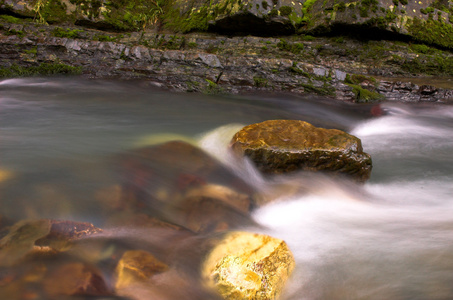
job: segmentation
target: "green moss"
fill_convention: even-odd
[[[415,58],[415,59],[403,61],[400,67],[405,71],[414,74],[422,74],[439,76],[444,75],[453,76],[453,57],[445,57],[438,55],[432,57],[428,56]]]
[[[116,37],[112,37],[108,35],[104,35],[100,34],[102,35],[95,35],[93,38],[93,40],[98,41],[108,42],[111,41],[116,41],[119,39]]]
[[[187,45],[188,48],[191,49],[199,47],[197,46],[199,45],[195,42],[189,42]]]
[[[339,37],[335,37],[333,40],[334,42],[338,44],[342,44],[345,43],[344,37],[340,36]]]
[[[380,3],[376,0],[362,0],[360,3],[359,9],[359,13],[361,17],[366,18],[370,15],[369,14],[370,11],[375,13],[378,9],[378,3]]]
[[[208,84],[207,85],[202,92],[206,94],[214,94],[212,95],[219,94],[223,94],[224,92],[224,91],[219,85],[212,81],[208,79],[205,79]]]
[[[316,38],[310,35],[301,35],[300,38],[301,40],[306,41],[312,41],[316,39]]]
[[[372,83],[375,84],[377,82],[375,78],[370,76],[367,76],[359,74],[351,74],[353,75],[347,74],[345,79],[344,82],[347,83],[352,84],[356,84],[356,85],[367,81]]]
[[[267,2],[268,1],[262,1],[262,5],[263,9],[267,10],[267,9],[269,5]]]
[[[363,18],[367,18],[369,16],[368,11],[369,10],[368,7],[361,6],[359,9],[359,15]]]
[[[334,6],[336,10],[340,12],[344,12],[346,9],[346,4],[343,2],[341,2],[339,3]]]
[[[314,4],[317,0],[307,0],[303,3],[302,8],[302,13],[303,17],[302,18],[302,22],[305,22],[309,24],[311,23],[312,16],[310,12]]]
[[[105,2],[105,6],[106,10],[101,14],[105,18],[104,22],[117,31],[133,31],[145,29],[147,26],[152,25],[159,21],[164,12],[164,6],[167,2],[164,0],[157,0],[153,1],[141,0],[110,0]]]
[[[21,77],[39,76],[60,75],[62,74],[67,75],[76,75],[81,74],[83,68],[79,67],[74,67],[69,65],[56,63],[52,64],[48,63],[43,63],[37,66],[22,67],[14,64],[9,67],[0,67],[0,77],[4,78]]]
[[[206,31],[208,28],[208,21],[214,18],[214,15],[210,13],[208,6],[204,6],[199,9],[189,13],[189,15],[182,15],[178,8],[171,8],[166,14],[164,23],[166,27],[179,32],[185,33],[195,31]]]
[[[435,51],[436,50],[426,45],[422,44],[411,44],[410,47],[410,49],[416,53],[423,54],[433,54]]]
[[[309,73],[304,71],[301,69],[297,67],[297,63],[295,62],[293,62],[293,63],[289,70],[292,74],[293,73],[304,76],[305,77],[309,78],[311,77]]]
[[[70,28],[65,29],[58,27],[56,27],[52,32],[52,33],[55,37],[68,38],[74,39],[76,38],[80,38],[80,33],[84,32],[82,31],[84,30],[72,29],[68,29]]]
[[[37,53],[37,46],[36,46],[34,47],[33,47],[29,49],[24,50],[24,53],[34,55],[38,54]]]
[[[34,10],[40,21],[44,23],[61,23],[66,21],[73,20],[73,16],[68,14],[67,13],[67,9],[66,5],[63,1],[57,0],[38,0],[34,2]]]
[[[447,23],[432,19],[425,21],[418,18],[414,18],[407,26],[407,29],[412,36],[417,40],[424,43],[436,45],[446,48],[453,49],[453,29],[452,25]]]
[[[373,17],[362,23],[365,25],[375,27],[382,29],[386,29],[388,24],[388,21],[383,17]]]
[[[9,29],[9,30],[4,33],[4,34],[8,36],[15,35],[19,37],[20,38],[21,38],[25,36],[25,32],[22,30]]]
[[[281,50],[284,51],[288,51],[295,54],[299,54],[304,48],[304,45],[300,43],[292,43],[294,44],[288,43],[288,41],[284,39],[281,39],[279,43],[277,43],[277,47]]]
[[[358,85],[352,84],[348,84],[349,86],[353,88],[353,92],[355,95],[355,102],[361,103],[374,102],[382,100],[386,97],[380,94],[363,88]]]
[[[268,14],[267,16],[270,17],[274,17],[278,16],[278,10],[276,9],[272,9]]]
[[[399,0],[402,5],[407,5],[408,4],[408,0]]]
[[[432,7],[428,7],[424,9],[423,8],[421,9],[420,10],[421,13],[427,15],[425,14],[430,14],[434,12],[434,8]]]
[[[304,89],[304,92],[309,93],[314,93],[319,95],[328,96],[334,96],[335,94],[335,88],[326,84],[325,83],[323,87],[317,87],[312,84],[308,83],[301,83],[301,85]]]
[[[281,6],[279,10],[281,15],[284,16],[288,16],[292,13],[293,9],[292,7],[286,6]]]
[[[9,15],[0,15],[0,19],[5,21],[9,23],[19,24],[24,22],[23,21],[23,20]]]
[[[258,76],[254,76],[253,79],[254,81],[254,85],[257,87],[267,87],[268,83],[268,80],[265,78]]]

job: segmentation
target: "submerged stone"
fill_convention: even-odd
[[[202,267],[202,273],[203,279],[208,286],[217,290],[224,299],[276,299],[281,292],[295,265],[294,257],[284,241],[264,235],[246,232],[231,232],[209,253]]]
[[[21,260],[28,255],[36,255],[50,253],[55,253],[66,250],[71,246],[73,242],[86,236],[101,232],[102,230],[89,223],[43,219],[41,220],[25,221],[21,221],[11,226],[8,233],[0,241],[0,266],[8,266],[13,265]]]
[[[117,266],[115,272],[117,279],[115,285],[116,290],[121,289],[139,282],[147,281],[151,276],[168,270],[168,266],[154,257],[151,253],[141,250],[129,250],[124,253]]]
[[[122,167],[121,171],[124,181],[122,188],[122,197],[120,205],[128,209],[142,212],[197,232],[225,229],[242,224],[249,220],[248,214],[254,204],[253,199],[253,189],[219,162],[204,151],[191,144],[180,141],[172,141],[163,144],[141,148],[130,152],[121,157]]]
[[[57,299],[63,296],[106,296],[112,294],[107,285],[100,270],[93,266],[86,263],[78,262],[69,262],[57,267],[48,274],[44,280],[43,286],[48,295],[53,299]]]
[[[347,175],[359,181],[366,181],[370,176],[372,166],[371,157],[363,151],[360,139],[341,130],[318,128],[304,121],[292,120],[272,120],[250,125],[245,127],[234,136],[231,142],[231,148],[235,153],[249,157],[261,172],[268,174],[281,174],[300,170],[311,171],[323,171]]]

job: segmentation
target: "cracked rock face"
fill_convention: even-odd
[[[266,174],[279,174],[297,171],[322,171],[337,174],[343,174],[353,178],[358,181],[363,182],[369,179],[372,166],[371,157],[363,151],[360,139],[356,137],[339,130],[318,128],[304,121],[292,120],[272,120],[250,125],[245,127],[234,136],[230,144],[232,149],[236,154],[248,157],[257,167],[260,171]]]
[[[295,265],[294,257],[284,241],[265,235],[246,232],[231,232],[209,253],[202,267],[202,274],[204,282],[212,288],[216,289],[219,294],[225,299],[276,299],[281,292]]]

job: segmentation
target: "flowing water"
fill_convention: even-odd
[[[346,104],[313,97],[300,98],[283,95],[259,95],[236,97],[225,97],[188,94],[173,94],[152,88],[143,82],[90,81],[77,79],[34,78],[2,80],[0,84],[0,215],[12,220],[47,218],[91,222],[102,228],[105,221],[98,202],[93,198],[97,191],[116,182],[114,156],[131,148],[173,139],[184,139],[195,143],[217,158],[246,181],[264,194],[272,194],[273,201],[254,211],[252,217],[261,226],[247,227],[243,230],[258,231],[285,240],[294,254],[297,266],[283,295],[282,299],[453,299],[453,106],[383,104],[379,106]],[[235,131],[245,125],[270,119],[300,119],[321,127],[342,129],[360,138],[365,151],[373,157],[373,169],[371,179],[363,185],[311,174],[299,174],[273,179],[264,179],[248,164],[232,160],[227,151],[227,145]],[[199,294],[184,293],[187,299],[201,299]],[[125,232],[118,228],[118,236],[132,236],[134,232]]]

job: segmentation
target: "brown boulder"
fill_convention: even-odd
[[[304,121],[292,120],[272,120],[250,125],[245,127],[234,136],[231,142],[231,147],[236,154],[248,156],[261,172],[268,174],[281,174],[299,170],[314,171],[326,171],[332,173],[344,174],[362,182],[367,180],[370,176],[372,165],[370,156],[363,151],[360,139],[339,130],[318,128]]]

